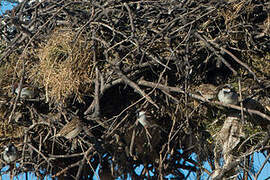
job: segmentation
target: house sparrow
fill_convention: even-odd
[[[148,111],[143,110],[139,110],[138,112],[137,110],[137,121],[148,131],[147,129],[149,128],[156,127],[166,133],[167,133],[164,129],[157,124],[155,123],[153,119],[151,119],[151,116]]]
[[[142,125],[143,125],[143,127],[147,128],[151,126],[150,122],[147,120],[147,118],[146,111],[141,110],[141,111],[138,112],[137,117],[138,122]]]
[[[14,162],[17,158],[17,148],[11,143],[9,143],[5,149],[3,153],[3,158],[5,162],[10,163]]]
[[[33,99],[35,96],[34,89],[32,89],[32,88],[25,85],[24,85],[21,90],[20,98],[25,99]],[[15,84],[13,88],[13,92],[17,95],[19,94],[19,88],[20,90],[19,85],[20,84]]]
[[[229,87],[224,87],[226,88],[223,88],[219,91],[218,96],[219,101],[225,104],[230,104],[234,105],[238,104],[238,95],[233,89]]]
[[[83,127],[82,123],[79,118],[75,117],[77,118],[74,118],[69,122],[60,130],[58,134],[54,135],[57,137],[62,136],[66,138],[67,139],[72,139],[76,137],[81,131]]]
[[[208,100],[211,100],[215,98],[217,94],[217,87],[211,84],[202,84],[198,87],[197,91],[201,94],[200,95],[203,97]]]
[[[152,138],[151,134],[149,133],[148,128],[151,127],[151,123],[147,120],[147,116],[146,113],[147,115],[146,111],[142,110],[140,110],[137,114],[137,121],[145,128],[146,132],[146,133],[148,136],[148,137]]]

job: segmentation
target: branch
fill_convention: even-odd
[[[141,80],[137,83],[140,85],[141,85],[154,88],[155,87],[168,92],[176,92],[180,93],[185,94],[185,90],[184,92],[181,88],[176,87],[172,87],[159,84],[153,83],[154,82],[150,82],[143,80]],[[234,109],[239,110],[241,111],[241,107],[236,105],[226,104],[222,103],[218,101],[210,101],[202,97],[202,96],[191,93],[188,93],[189,96],[195,99],[212,104],[230,108]],[[243,111],[253,114],[255,114],[261,117],[270,121],[270,116],[267,115],[259,111],[251,109],[243,108]]]

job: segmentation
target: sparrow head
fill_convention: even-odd
[[[17,148],[11,143],[9,143],[6,147],[3,153],[3,159],[8,163],[10,163],[16,160],[17,158]]]
[[[145,111],[143,110],[139,110],[137,113],[137,121],[142,125],[145,127],[149,127],[150,125],[149,119],[147,118],[149,118],[149,114]]]
[[[232,89],[228,88],[224,88],[221,90],[224,94],[228,94],[232,93]]]
[[[235,105],[238,104],[238,95],[232,88],[226,87],[224,88],[223,88],[219,91],[218,96],[219,101],[226,104],[231,104]]]
[[[16,147],[11,143],[9,143],[5,149],[5,151],[10,153],[15,152],[17,151]]]
[[[137,117],[139,118],[145,115],[147,113],[145,111],[141,110],[137,112]]]
[[[35,94],[34,89],[29,87],[30,86],[24,85],[22,85],[21,90],[20,98],[26,99],[30,99],[34,98]],[[18,95],[19,93],[20,88],[18,83],[15,83],[12,88],[12,93]]]

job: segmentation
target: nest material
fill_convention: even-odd
[[[48,41],[40,48],[38,56],[39,58],[39,63],[38,63],[30,69],[32,76],[30,77],[30,81],[38,85],[38,87],[45,89],[46,99],[47,102],[52,101],[50,102],[64,103],[65,100],[70,99],[70,96],[75,96],[81,103],[82,99],[82,93],[91,92],[94,76],[94,67],[93,52],[91,49],[92,45],[91,42],[86,43],[81,39],[77,39],[76,43],[72,44],[72,41],[76,38],[74,33],[71,30],[65,31],[58,30],[58,31],[52,33],[52,34]]]
[[[15,141],[20,151],[20,168],[15,172],[32,171],[41,176],[48,174],[65,178],[69,177],[80,179],[94,176],[94,171],[101,162],[101,167],[111,167],[110,173],[114,177],[125,177],[129,174],[138,179],[135,169],[142,163],[145,168],[139,176],[144,177],[149,176],[149,171],[153,172],[155,177],[164,177],[170,173],[179,178],[185,178],[178,168],[198,173],[199,164],[208,159],[213,160],[215,135],[221,128],[223,123],[217,119],[227,115],[226,109],[212,103],[196,94],[196,88],[203,83],[209,83],[217,86],[231,82],[246,97],[255,94],[255,98],[265,106],[269,105],[269,62],[269,16],[270,4],[265,1],[256,2],[250,1],[170,1],[55,1],[29,2],[25,1],[1,18],[1,50],[0,54],[1,66],[0,76],[1,94],[1,117],[5,126],[11,126],[18,132],[25,131],[18,137],[9,136],[6,128],[2,128],[2,142]],[[83,125],[81,133],[72,140],[54,136],[75,117],[80,119]],[[28,100],[20,100],[9,92],[15,83],[24,84],[35,87],[38,92],[36,99]],[[136,113],[143,109],[147,111],[154,126],[148,130],[152,137],[147,136],[145,129],[136,120]],[[189,156],[193,153],[198,154],[197,163],[191,162]],[[251,134],[254,127],[247,125]],[[200,100],[195,106],[193,99]],[[245,144],[250,146],[252,139]],[[241,86],[237,84],[240,76]],[[44,170],[44,174],[40,174],[40,169]],[[23,116],[15,118],[18,113]],[[195,163],[190,165],[182,162]],[[244,153],[242,149],[238,154]]]

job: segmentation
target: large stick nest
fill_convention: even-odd
[[[110,0],[92,1],[48,0],[50,1],[32,2],[24,1],[11,11],[5,13],[1,20],[1,69],[0,73],[1,95],[1,143],[6,144],[11,141],[16,145],[20,152],[18,160],[20,166],[16,168],[16,173],[32,171],[41,176],[48,174],[61,177],[86,178],[94,176],[94,170],[101,164],[100,173],[105,175],[107,169],[113,177],[130,175],[136,177],[135,169],[142,164],[146,168],[139,174],[143,177],[148,175],[148,171],[152,171],[155,176],[163,177],[169,174],[184,178],[180,169],[198,173],[200,165],[207,159],[213,159],[215,135],[221,129],[226,109],[220,105],[208,102],[196,93],[196,87],[203,83],[209,83],[217,86],[230,83],[238,89],[240,80],[242,97],[254,96],[265,107],[269,107],[270,67],[270,4],[266,1],[207,1],[188,0],[184,1],[132,1]],[[82,127],[80,133],[70,140],[57,135],[62,128],[75,118]],[[35,98],[23,99],[10,92],[17,84],[31,86],[35,92]],[[148,130],[136,121],[136,114],[141,110],[146,111],[153,125]],[[261,130],[261,123],[245,125],[248,135]],[[237,154],[241,154],[261,139],[257,137],[250,140],[245,148],[241,148]],[[192,153],[197,153],[197,162],[189,158]]]

